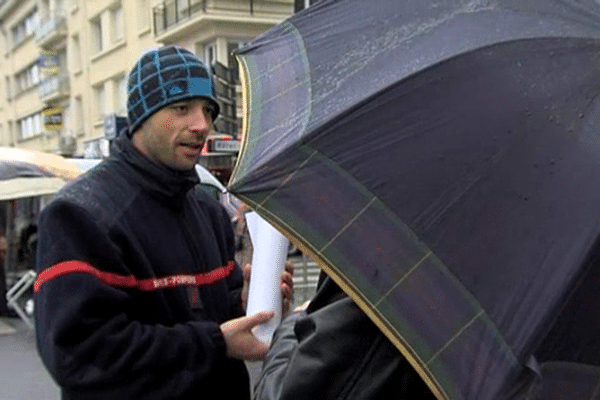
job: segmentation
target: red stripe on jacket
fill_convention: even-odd
[[[36,292],[46,283],[58,277],[74,273],[86,273],[94,276],[110,286],[115,287],[136,288],[143,291],[151,291],[166,288],[185,286],[202,286],[212,284],[228,277],[234,270],[235,264],[232,260],[226,265],[207,272],[192,275],[186,274],[172,275],[160,278],[155,278],[139,279],[132,275],[128,276],[102,271],[86,263],[79,261],[66,261],[54,265],[48,268],[39,274],[34,285],[34,291]]]

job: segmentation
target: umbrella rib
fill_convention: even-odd
[[[263,205],[276,193],[278,189],[285,185],[288,181],[292,179],[298,171],[302,169],[304,165],[306,165],[313,156],[319,152],[315,150],[312,154],[303,161],[294,171],[287,175],[287,176],[278,187],[273,190],[259,205],[261,208],[265,209]]]
[[[368,209],[376,200],[378,198],[374,197],[369,201],[370,202],[350,220],[330,241],[321,248],[319,252],[321,253],[330,245],[345,231]]]
[[[438,350],[426,364],[427,365],[428,365],[435,359],[454,341],[469,327],[484,313],[484,310],[480,310],[476,315],[457,332],[442,348]]]
[[[432,253],[430,250],[424,257],[423,257],[406,273],[383,295],[380,300],[377,301],[374,305],[375,308],[379,306],[379,304],[389,296],[408,276],[426,260]]]

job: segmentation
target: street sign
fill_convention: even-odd
[[[231,140],[219,139],[212,139],[209,144],[210,148],[210,151],[215,152],[239,152],[240,148],[240,140],[230,139]]]
[[[115,114],[110,114],[105,116],[104,121],[105,137],[108,141],[116,138],[122,129],[124,129],[127,125],[127,121],[126,117],[119,116]]]

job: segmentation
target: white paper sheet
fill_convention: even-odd
[[[281,323],[282,311],[281,277],[287,257],[289,242],[284,236],[255,212],[246,213],[246,220],[253,247],[252,267],[250,281],[248,301],[246,313],[250,315],[263,311],[271,311],[275,313],[274,317],[266,323],[253,328],[253,334],[260,340],[270,343],[275,329]]]

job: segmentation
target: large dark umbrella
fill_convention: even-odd
[[[472,1],[324,0],[267,31],[240,51],[246,98],[244,145],[229,190],[290,236],[340,284],[407,358],[439,398],[460,399],[524,398],[526,392],[559,399],[577,386],[576,398],[598,396],[600,378],[600,271],[598,267],[600,220],[600,6],[595,0],[476,0]]]

